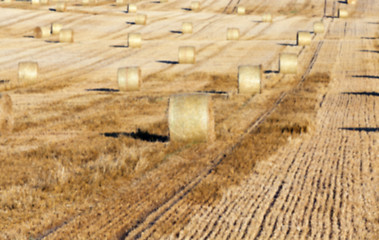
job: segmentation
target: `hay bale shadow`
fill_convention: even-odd
[[[34,36],[30,35],[26,35],[22,37],[26,38],[36,38]]]
[[[129,48],[129,46],[127,45],[110,45],[110,47],[115,48]]]
[[[59,43],[59,41],[45,40],[46,43]]]
[[[114,132],[102,133],[103,136],[108,137],[117,138],[121,136],[131,137],[131,138],[144,141],[151,142],[168,142],[170,137],[156,134],[152,134],[146,131],[140,130],[142,129],[137,129],[137,131],[135,132]]]
[[[172,30],[169,32],[176,34],[182,34],[183,32],[182,31]]]
[[[265,69],[264,74],[273,74],[271,73],[278,74],[279,72],[279,70],[266,70]]]
[[[190,8],[181,8],[182,10],[187,11],[192,11],[192,9]]]
[[[368,96],[372,96],[377,97],[379,96],[379,93],[377,92],[344,92],[341,94],[354,95]]]
[[[132,25],[136,25],[136,23],[135,22],[131,22],[127,21],[126,24]]]
[[[364,78],[375,79],[379,79],[379,76],[367,75],[352,75],[353,78]]]
[[[277,45],[286,46],[294,47],[295,46],[299,46],[297,44],[285,43],[277,43]]]
[[[343,128],[339,128],[339,130],[352,131],[365,132],[367,133],[372,132],[379,132],[379,128],[365,127],[345,127]]]
[[[86,89],[86,91],[88,91],[93,92],[91,91],[98,92],[117,92],[121,91],[119,89],[103,88],[96,88],[94,89]]]
[[[177,61],[163,60],[158,60],[155,62],[161,63],[175,65],[180,63]]]
[[[49,11],[56,12],[56,9],[54,8],[49,8]]]
[[[379,53],[379,51],[373,50],[358,50],[361,52],[375,53]]]

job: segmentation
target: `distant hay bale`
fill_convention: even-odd
[[[21,83],[26,84],[24,83],[29,83],[37,81],[38,77],[38,63],[36,62],[19,62],[18,65],[18,81]]]
[[[50,36],[51,35],[51,31],[50,27],[36,27],[34,30],[34,34],[35,38],[45,38]]]
[[[195,52],[195,47],[191,46],[181,46],[183,47],[179,47],[178,56],[180,65],[181,64],[194,64],[195,62],[195,57],[196,59]]]
[[[175,142],[213,142],[215,138],[214,127],[214,119],[212,105],[212,100],[209,95],[200,93],[194,94],[183,94],[171,96],[169,100],[169,106],[168,115],[169,127],[170,141]]]
[[[141,83],[141,71],[139,67],[127,67],[123,68],[119,68],[118,71],[118,83],[120,91],[136,91],[140,89]]]
[[[194,11],[199,11],[200,9],[200,2],[198,1],[192,1],[190,7],[191,10]]]
[[[3,0],[4,3],[12,3],[14,1],[12,0]]]
[[[142,44],[142,38],[140,33],[129,33],[128,36],[128,46],[132,48],[140,48]]]
[[[65,12],[67,8],[67,6],[66,2],[58,2],[56,5],[56,12]]]
[[[182,25],[182,33],[187,34],[191,34],[193,31],[193,24],[190,22],[183,22]]]
[[[125,0],[116,0],[116,5],[121,5],[125,4]]]
[[[262,16],[262,22],[272,22],[272,15],[269,13],[264,13]]]
[[[147,15],[145,14],[137,14],[135,20],[135,24],[140,25],[146,25],[147,21]]]
[[[315,33],[324,33],[325,30],[324,25],[322,22],[315,22],[313,25],[314,34]]]
[[[282,53],[280,54],[279,63],[279,69],[280,73],[289,74],[296,74],[297,72],[297,67],[298,63],[297,56],[296,54],[288,53]]]
[[[40,0],[31,0],[31,4],[34,5],[39,5],[40,4]]]
[[[8,94],[1,94],[0,92],[0,136],[3,136],[8,134],[12,132],[14,120],[13,117],[13,112],[12,107],[13,109],[13,104],[11,98]]]
[[[347,3],[353,5],[357,4],[356,3],[356,0],[347,0]]]
[[[52,23],[51,26],[51,34],[55,35],[59,34],[61,30],[63,27],[63,25],[59,23]]]
[[[74,33],[72,29],[61,29],[60,33],[59,34],[59,42],[73,43],[74,41]]]
[[[238,6],[237,9],[237,14],[240,15],[245,15],[246,11],[246,8],[243,6]]]
[[[297,45],[300,46],[306,46],[311,44],[312,36],[310,32],[300,31],[298,32],[297,33]]]
[[[348,16],[349,15],[347,10],[343,9],[339,9],[338,12],[338,17],[341,18],[347,18]]]
[[[127,7],[127,12],[130,13],[136,13],[137,11],[137,5],[135,4],[128,4]]]
[[[242,66],[238,66],[238,92],[241,93],[255,94],[261,92],[262,72],[262,68],[261,65],[256,66],[250,65],[246,65]]]
[[[239,40],[240,34],[240,32],[238,28],[227,28],[227,40]]]
[[[49,0],[40,0],[40,4],[46,5],[49,4]]]

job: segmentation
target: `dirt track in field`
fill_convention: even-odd
[[[107,239],[111,238],[142,239],[379,239],[378,150],[379,34],[379,2],[374,0],[359,0],[355,7],[338,1],[288,0],[275,1],[203,0],[200,12],[187,11],[191,1],[170,1],[166,4],[150,1],[136,1],[139,11],[148,15],[148,24],[144,26],[133,25],[135,14],[125,13],[125,7],[106,0],[90,7],[71,2],[65,14],[51,11],[54,6],[31,6],[27,2],[0,3],[0,92],[9,94],[13,100],[14,126],[12,134],[0,136],[0,239]],[[169,142],[167,119],[167,103],[171,94],[201,91],[212,95],[217,140],[213,144],[178,145]],[[252,96],[237,94],[237,68],[245,64],[262,64],[264,70],[263,93]],[[130,93],[118,92],[116,75],[118,67],[141,66],[143,82],[141,91]],[[53,22],[60,22],[75,31],[75,43],[57,43],[57,36],[41,39],[32,38],[34,27],[48,25]],[[17,63],[26,60],[39,61],[39,82],[29,85],[17,82]],[[297,76],[278,74],[278,55],[283,52],[298,53],[299,67]],[[324,20],[326,33],[314,35],[310,46],[296,46],[296,31],[312,31],[313,21]],[[178,46],[194,45],[197,52],[196,65],[176,65]],[[127,48],[127,34],[131,32],[143,33],[142,49]],[[227,27],[240,27],[241,41],[225,41]],[[183,21],[193,21],[194,33],[190,35],[179,34]],[[262,23],[259,16],[267,11],[274,14],[274,23]],[[335,18],[338,8],[347,8],[352,16],[346,19]],[[247,15],[238,17],[235,13],[237,4],[247,6]]]

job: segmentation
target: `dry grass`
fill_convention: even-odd
[[[217,166],[212,174],[190,193],[189,202],[193,204],[212,204],[218,201],[222,195],[222,191],[231,185],[239,183],[246,175],[251,173],[257,160],[261,161],[267,158],[274,153],[291,139],[312,132],[314,128],[314,120],[319,104],[320,98],[325,92],[330,79],[329,75],[324,73],[319,73],[311,76],[306,79],[303,85],[292,92],[285,99],[269,117],[256,129],[246,136],[238,147]]]

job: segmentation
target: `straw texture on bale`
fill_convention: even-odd
[[[262,15],[262,22],[272,22],[272,15],[270,13],[266,13]]]
[[[200,2],[198,1],[192,1],[190,7],[191,10],[194,11],[199,11],[200,9]]]
[[[13,126],[13,121],[12,102],[11,97],[7,94],[1,94],[0,92],[0,136],[5,135],[6,135],[12,132]]]
[[[142,44],[142,40],[141,35],[140,33],[129,33],[128,36],[128,46],[132,48],[140,48]]]
[[[339,9],[338,12],[338,17],[341,18],[347,18],[348,16],[348,11],[344,9]]]
[[[33,5],[37,5],[40,4],[40,0],[31,0],[31,4]]]
[[[147,21],[147,15],[143,14],[138,14],[137,16],[136,14],[135,23],[135,24],[140,25],[146,25]]]
[[[58,2],[56,5],[56,12],[65,12],[67,8],[67,6],[66,2]]]
[[[315,22],[313,25],[314,33],[324,33],[325,30],[324,25],[322,22]]]
[[[38,77],[38,63],[36,62],[19,62],[18,67],[18,81],[21,83],[26,83],[33,82],[37,81]]]
[[[136,91],[140,89],[141,83],[141,71],[139,67],[128,67],[124,68],[119,68],[118,71],[118,83],[120,91]]]
[[[193,24],[190,22],[183,22],[182,25],[182,33],[187,34],[191,34],[193,31]]]
[[[238,28],[228,28],[227,31],[227,40],[238,40],[240,36],[240,32]]]
[[[298,33],[297,31],[297,45],[300,46],[304,46],[309,45],[311,44],[312,36],[310,32],[299,31]]]
[[[297,72],[297,67],[298,63],[297,56],[296,54],[288,53],[282,53],[280,54],[279,63],[279,69],[280,73],[289,74],[296,74]]]
[[[180,65],[181,64],[194,64],[195,62],[195,57],[196,59],[195,52],[195,47],[191,46],[181,46],[183,47],[179,47],[178,56]]]
[[[72,43],[74,42],[74,33],[72,29],[61,29],[60,33],[59,34],[59,42],[63,42]]]
[[[130,13],[136,13],[137,11],[137,5],[135,4],[128,4],[127,7],[127,12]]]
[[[59,34],[61,30],[63,27],[63,25],[59,23],[52,23],[51,26],[51,34],[55,35]]]
[[[262,68],[260,65],[256,66],[250,65],[245,65],[243,66],[239,66],[238,71],[238,92],[241,93],[253,94],[260,93],[261,91],[262,72]]]
[[[246,8],[243,6],[238,6],[237,9],[237,14],[240,15],[245,15],[246,11]]]
[[[50,36],[51,35],[51,31],[50,27],[36,27],[34,30],[34,34],[35,38],[45,38]]]
[[[198,94],[184,94],[171,96],[169,100],[169,107],[168,114],[170,141],[175,142],[211,142],[215,140],[214,125],[214,121],[211,97],[206,94],[196,93]]]

